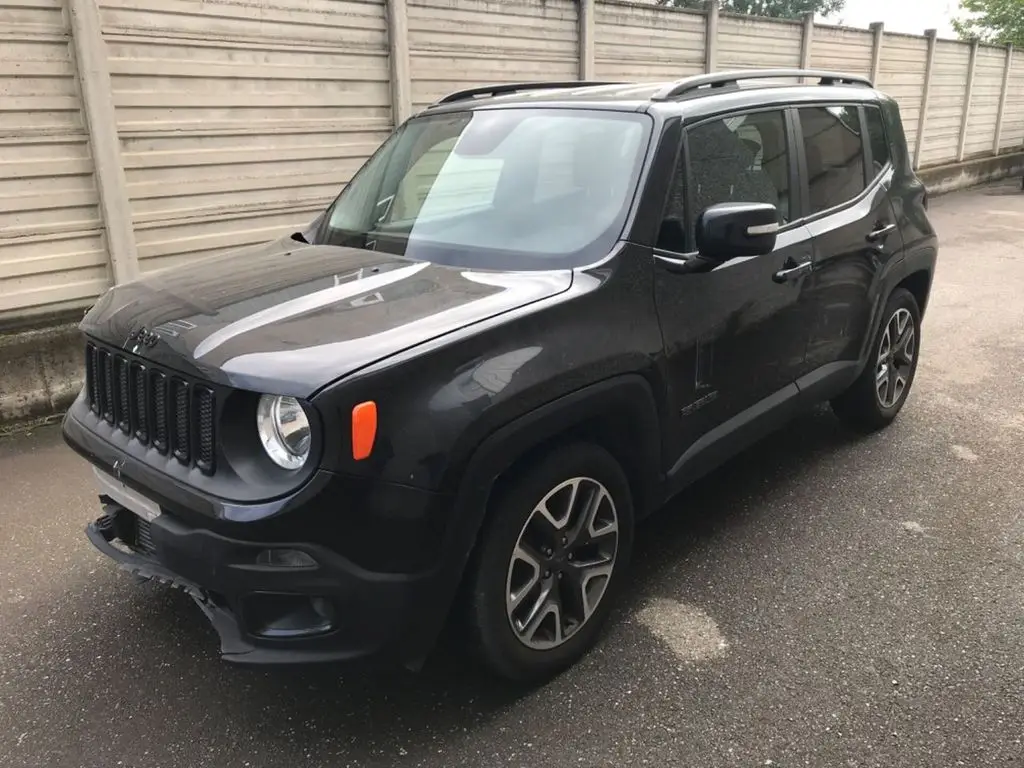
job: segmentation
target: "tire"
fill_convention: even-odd
[[[849,427],[862,432],[873,432],[888,426],[896,417],[904,405],[912,387],[919,358],[921,334],[921,317],[919,308],[913,294],[902,288],[897,288],[890,296],[882,316],[882,323],[873,340],[867,364],[858,379],[843,393],[831,401],[832,408],[837,417]],[[901,340],[908,329],[912,332],[907,345],[901,348]]]
[[[627,478],[616,460],[602,448],[588,443],[576,443],[556,448],[502,484],[493,497],[472,566],[467,615],[471,641],[478,658],[494,673],[516,683],[535,683],[549,679],[574,663],[595,644],[624,578],[633,541],[633,504]],[[583,525],[588,501],[599,500],[590,524]],[[560,607],[557,614],[542,599],[545,588]],[[537,510],[541,502],[547,500],[548,517]],[[576,501],[565,514],[570,498]],[[564,529],[555,526],[565,517]],[[544,551],[550,540],[550,556]]]

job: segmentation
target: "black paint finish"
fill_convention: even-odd
[[[571,97],[559,90],[441,105],[431,112],[534,107],[647,111],[655,125],[629,215],[615,248],[592,263],[571,269],[494,270],[447,266],[375,251],[315,244],[289,238],[121,285],[100,298],[81,324],[85,335],[215,387],[221,404],[217,472],[211,476],[185,470],[143,446],[132,445],[90,411],[84,392],[66,417],[65,437],[82,455],[108,473],[118,461],[121,480],[162,505],[176,550],[230,559],[230,545],[306,543],[330,552],[326,581],[355,624],[326,645],[229,638],[264,662],[345,658],[383,650],[385,634],[411,639],[389,650],[411,662],[428,652],[453,599],[483,519],[493,481],[513,464],[551,441],[580,436],[601,442],[626,468],[640,516],[807,405],[836,395],[860,373],[885,299],[895,286],[913,284],[924,306],[936,260],[936,237],[926,215],[924,188],[912,171],[896,103],[868,87],[835,85],[714,89],[659,103],[642,87],[581,88]],[[788,139],[795,166],[790,215],[771,253],[712,263],[690,253],[654,251],[674,165],[690,124],[768,106],[792,114],[802,104],[881,104],[894,159],[857,199],[811,217],[801,148],[793,135]],[[265,461],[255,435],[255,402],[260,392],[300,397],[313,417],[314,451],[307,469],[289,474]],[[365,399],[378,403],[377,441],[368,460],[352,460],[350,413]],[[218,568],[192,563],[190,580],[211,594],[232,593],[224,612],[245,597],[237,572],[221,584]],[[284,586],[308,593],[318,582],[299,579]],[[143,329],[160,341],[137,347]],[[315,241],[316,221],[302,235]]]

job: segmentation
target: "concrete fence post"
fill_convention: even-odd
[[[1009,87],[1014,48],[1012,44],[1006,45],[1006,53],[1000,98],[997,114],[994,140],[993,147],[993,155],[999,155],[1001,146],[1001,138]]]
[[[970,54],[965,92],[965,98],[961,123],[956,162],[964,161],[967,140],[971,105],[977,62],[977,58],[980,42],[977,38],[971,41]]]
[[[94,165],[98,197],[106,235],[106,242],[112,279],[115,284],[131,281],[139,276],[138,258],[125,172],[123,168],[106,46],[103,38],[99,10],[96,0],[66,0],[69,17],[71,38],[89,143]]]
[[[922,98],[918,120],[916,144],[915,144],[913,164],[915,169],[920,167],[921,160],[925,137],[933,74],[937,39],[937,29],[929,29],[924,32],[927,42],[926,64],[922,89]]]
[[[877,87],[881,69],[881,59],[884,40],[884,22],[875,22],[870,24],[869,28],[873,35],[873,48],[870,78],[873,84]]]
[[[710,73],[714,72],[717,66],[718,29],[719,23],[719,0],[707,0],[706,11],[705,42],[705,72]]]
[[[596,7],[595,0],[579,0],[578,7],[579,16],[578,21],[579,68],[578,73],[581,80],[596,80],[595,27],[595,17]]]
[[[812,51],[815,23],[815,17],[814,12],[809,12],[804,16],[800,58],[800,67],[803,69],[810,69],[812,61]],[[806,78],[801,78],[801,82],[806,82]]]
[[[396,127],[411,116],[412,110],[410,63],[408,35],[408,10],[406,0],[386,0],[391,102],[393,122]]]

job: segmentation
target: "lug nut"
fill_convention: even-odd
[[[551,574],[551,572],[549,571],[545,571],[544,573],[544,577],[545,579],[550,578]]]
[[[560,571],[557,575],[557,577],[560,581],[563,577],[563,575]]]

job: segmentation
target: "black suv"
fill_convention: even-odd
[[[446,622],[455,621],[489,667],[512,679],[542,679],[571,663],[593,644],[626,574],[635,524],[688,484],[804,408],[829,399],[841,420],[870,431],[894,420],[912,386],[937,249],[924,187],[912,170],[897,105],[861,77],[816,71],[772,70],[698,76],[667,84],[537,83],[483,87],[451,94],[399,127],[309,228],[272,243],[150,276],[108,291],[84,318],[88,383],[63,422],[66,441],[96,466],[104,516],[87,527],[90,541],[132,573],[181,586],[194,597],[220,634],[224,659],[254,663],[352,659],[382,653],[414,668],[424,660]]]

